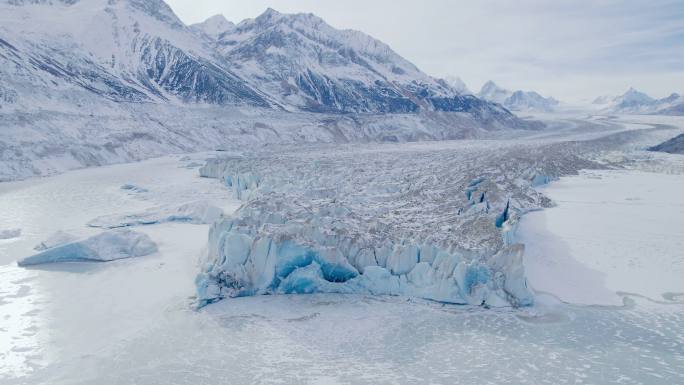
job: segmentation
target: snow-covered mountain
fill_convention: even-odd
[[[680,115],[684,114],[684,97],[677,93],[673,93],[667,97],[659,99],[654,98],[643,92],[631,88],[620,96],[603,96],[596,99],[593,103],[605,111],[615,113],[648,114]]]
[[[449,76],[444,79],[452,88],[453,88],[461,94],[472,95],[473,95],[472,91],[468,88],[466,84],[460,77],[454,76]]]
[[[0,180],[44,174],[71,168],[142,159],[171,152],[181,152],[270,143],[437,140],[480,136],[488,131],[539,127],[536,123],[522,120],[500,106],[460,92],[444,81],[431,78],[381,42],[359,32],[335,30],[313,14],[283,15],[270,9],[258,18],[234,25],[222,17],[214,17],[199,25],[186,26],[162,0],[0,0],[0,173]]]
[[[499,87],[497,84],[490,80],[483,85],[480,91],[477,96],[486,100],[501,104],[503,105],[508,98],[512,95],[512,92],[503,88]]]
[[[546,98],[534,91],[523,91],[519,90],[514,92],[508,90],[500,87],[492,81],[488,81],[483,86],[477,96],[483,99],[500,104],[513,111],[537,111],[546,112],[553,111],[555,107],[560,103],[552,97]]]
[[[217,39],[224,31],[235,28],[235,24],[228,20],[223,15],[219,14],[209,18],[203,22],[192,25],[191,28],[203,33],[212,38]]]
[[[102,0],[47,2],[19,2],[12,0],[1,3],[0,46],[3,84],[17,94],[16,102],[26,108],[42,105],[46,96],[62,99],[65,92],[91,98],[96,95],[115,102],[193,102],[270,107],[275,105],[268,97],[231,72],[229,68],[213,58],[214,52],[173,14],[170,8],[161,0]],[[68,106],[75,101],[67,97],[64,103]]]
[[[317,112],[394,113],[411,113],[419,111],[442,111],[471,113],[499,119],[507,119],[508,111],[468,95],[462,95],[462,90],[429,76],[395,52],[387,45],[358,31],[335,29],[313,14],[282,14],[270,8],[265,13],[254,19],[245,20],[233,27],[229,25],[216,42],[216,49],[235,67],[235,72],[259,87],[283,105],[302,110]]]
[[[546,98],[534,91],[515,91],[508,99],[505,104],[509,109],[516,111],[524,111],[528,110],[541,111],[551,111],[560,103],[552,97]]]

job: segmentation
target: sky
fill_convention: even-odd
[[[166,0],[182,20],[188,24],[199,22],[216,14],[222,14],[229,20],[235,22],[256,17],[270,7],[282,13],[315,13],[336,28],[362,31],[388,44],[398,53],[427,73],[437,77],[460,76],[475,93],[489,79],[510,90],[531,90],[566,101],[590,100],[602,95],[618,95],[633,87],[657,97],[664,97],[673,92],[684,93],[684,0],[498,0],[420,0]]]

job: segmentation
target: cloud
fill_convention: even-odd
[[[671,89],[684,81],[684,8],[680,0],[576,0],[459,1],[449,0],[344,0],[168,0],[170,4],[185,22],[196,22],[221,12],[230,20],[235,21],[257,16],[269,6],[283,12],[313,12],[336,27],[361,30],[387,43],[400,54],[433,76],[458,75],[472,88],[476,88],[490,78],[511,89],[534,89],[542,93],[564,99],[591,98],[596,95],[622,92],[632,85],[656,96],[663,96],[679,89]]]

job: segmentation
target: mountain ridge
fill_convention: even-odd
[[[660,99],[654,98],[647,94],[632,87],[630,87],[626,92],[621,95],[615,96],[602,96],[595,99],[593,103],[601,108],[602,111],[613,113],[650,114],[673,115],[684,115],[684,96],[674,92],[668,96]]]

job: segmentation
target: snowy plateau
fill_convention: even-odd
[[[533,91],[508,91],[490,81],[475,95],[458,76],[440,80],[423,72],[384,43],[359,31],[336,29],[314,14],[287,14],[268,9],[258,17],[234,23],[220,15],[186,26],[162,0],[0,0],[0,384],[465,384],[684,384],[684,218],[681,95],[656,100],[634,89],[576,109]]]

